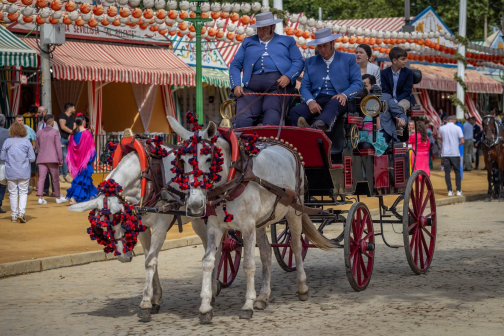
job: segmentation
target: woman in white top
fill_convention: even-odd
[[[372,55],[372,51],[370,46],[366,44],[359,44],[356,49],[356,59],[361,71],[361,75],[367,74],[372,75],[376,78],[377,84],[381,86],[380,71],[380,67],[368,61]]]

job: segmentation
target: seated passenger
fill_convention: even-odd
[[[381,71],[382,92],[391,95],[396,103],[401,107],[402,107],[405,112],[409,110],[411,105],[411,97],[413,85],[413,73],[410,69],[405,67],[407,60],[408,53],[403,49],[399,47],[395,47],[390,50],[389,57],[392,63],[390,67]]]
[[[306,44],[311,45],[317,45],[318,55],[306,59],[304,73],[300,91],[303,102],[294,107],[290,112],[292,124],[302,127],[310,127],[322,130],[326,132],[331,132],[339,114],[344,113],[349,104],[354,104],[353,100],[362,90],[361,74],[354,55],[342,53],[335,50],[334,40],[341,35],[333,34],[331,29],[327,28],[315,32],[315,39]]]
[[[371,143],[375,149],[375,155],[379,156],[384,153],[389,143],[395,141],[399,141],[397,137],[396,124],[400,127],[405,127],[407,118],[402,109],[398,106],[390,95],[385,93],[381,93],[381,89],[376,83],[376,77],[367,74],[361,77],[366,89],[371,94],[377,95],[381,101],[385,101],[387,106],[387,111],[380,113],[377,122],[376,142],[373,144],[372,137],[372,118],[368,117],[364,118],[364,130],[360,132],[360,137],[359,142],[364,142]]]
[[[242,95],[250,92],[265,93],[268,89],[268,93],[278,93],[276,82],[282,88],[286,88],[288,93],[295,94],[295,82],[303,71],[304,61],[293,37],[274,34],[275,24],[282,21],[281,19],[274,19],[272,13],[267,12],[256,15],[256,24],[249,27],[257,29],[257,35],[245,38],[234,58],[230,64],[230,82],[234,95],[238,98],[236,110],[237,116],[235,123],[237,128],[254,126],[260,123],[267,125],[279,125],[281,119],[282,101],[284,97],[270,95],[262,96],[257,102],[253,103],[257,95]],[[246,111],[239,115],[242,110],[252,104]],[[243,78],[240,77],[243,71]]]

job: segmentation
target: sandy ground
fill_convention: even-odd
[[[136,316],[144,280],[143,257],[138,257],[128,264],[109,261],[0,279],[0,329],[2,335],[258,335],[266,334],[287,335],[449,335],[504,335],[504,276],[503,272],[504,208],[498,203],[475,202],[438,208],[438,239],[433,264],[427,274],[418,276],[413,274],[408,266],[403,249],[388,249],[378,240],[374,271],[370,285],[364,292],[357,293],[351,289],[346,279],[342,249],[331,252],[310,249],[304,263],[310,292],[309,300],[301,303],[297,298],[296,273],[285,273],[273,260],[271,301],[266,311],[256,311],[250,321],[237,318],[245,297],[245,276],[241,270],[232,286],[222,291],[215,304],[213,324],[201,326],[198,320],[199,296],[202,276],[201,263],[203,251],[201,246],[187,247],[165,251],[160,254],[159,271],[164,294],[159,315],[154,315],[151,322],[144,324],[139,322]],[[260,260],[256,251],[256,289],[259,290],[261,274]],[[403,236],[387,232],[393,242],[400,243]]]
[[[88,213],[67,212],[68,204],[56,204],[53,198],[46,198],[48,205],[38,205],[35,191],[29,197],[26,213],[27,224],[11,223],[10,218],[10,211],[0,215],[0,263],[4,263],[25,260],[91,251],[98,251],[103,248],[95,242],[90,240],[85,230],[90,226],[87,219]],[[468,194],[486,192],[487,187],[486,176],[486,171],[477,170],[464,174],[462,185],[463,193]],[[444,178],[444,172],[434,169],[430,174],[437,198],[447,197],[446,185]],[[184,231],[181,235],[176,228],[171,230],[167,235],[167,239],[173,239],[195,234],[190,225],[184,225]],[[360,199],[371,209],[378,209],[378,198],[365,198]],[[385,204],[390,206],[397,196],[390,196],[385,198]],[[4,211],[10,209],[8,196],[6,194],[3,207]],[[64,191],[71,186],[66,183],[61,186]],[[94,175],[94,179],[100,181],[99,176]],[[438,168],[439,162],[436,162],[434,167]],[[452,173],[453,184],[455,188],[454,176]]]

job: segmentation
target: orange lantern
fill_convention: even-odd
[[[220,18],[222,19],[226,19],[229,18],[229,13],[227,12],[221,12],[220,14]]]
[[[73,1],[69,1],[65,3],[65,9],[67,12],[71,12],[75,10],[77,7],[77,6]]]
[[[79,7],[80,12],[83,14],[87,14],[91,11],[91,7],[89,3],[82,3]]]
[[[129,16],[131,13],[129,8],[127,7],[122,7],[119,12],[120,16],[124,18],[129,17]]]
[[[180,11],[178,14],[178,15],[180,19],[184,19],[188,17],[188,12],[186,11]]]
[[[217,32],[215,28],[210,28],[208,32],[208,35],[211,37],[217,36],[216,35]]]
[[[308,47],[313,50],[315,49],[315,46],[314,47],[313,45]]]
[[[357,37],[355,42],[353,43],[362,44],[364,40],[364,38],[360,36],[358,37]]]
[[[306,39],[310,38],[310,34],[311,35],[309,31],[304,31],[302,35],[305,39]]]
[[[250,17],[248,15],[244,15],[241,17],[241,21],[242,25],[246,25],[249,24],[250,20]]]
[[[286,35],[291,36],[294,34],[294,29],[292,27],[288,27],[286,30]]]
[[[167,31],[166,29],[162,30],[159,30],[158,33],[162,35],[166,35]]]
[[[232,13],[229,18],[230,18],[231,21],[234,22],[238,21],[240,18],[238,13]]]
[[[117,16],[117,8],[115,6],[111,6],[107,8],[107,12],[108,16],[113,17]]]
[[[85,22],[80,16],[75,22],[76,25],[79,26],[84,26]]]
[[[295,33],[293,34],[297,37],[301,37],[303,34],[303,30],[299,29],[296,29]]]
[[[104,12],[104,7],[101,5],[96,5],[94,6],[93,7],[93,11],[94,15],[98,16],[103,14]]]
[[[244,38],[244,35],[236,35],[236,40],[240,42],[242,42]]]
[[[144,10],[143,16],[147,19],[152,19],[154,17],[154,13],[152,9],[149,8],[149,9]]]
[[[377,38],[376,40],[376,44],[378,44],[378,45],[382,43],[383,41],[383,39]]]
[[[196,18],[196,12],[191,12],[189,15],[190,18]]]
[[[156,25],[152,26],[149,27],[150,31],[154,32],[157,31],[158,31],[158,26]]]
[[[370,38],[369,40],[369,44],[372,45],[378,44],[376,42],[376,39],[374,38]]]
[[[220,30],[218,30],[216,34],[217,39],[218,38],[222,38],[224,35],[224,31]]]
[[[387,55],[390,53],[390,49],[386,49],[385,51],[385,55],[386,53]]]
[[[55,25],[55,24],[59,24],[59,19],[55,19],[51,16],[49,16],[49,23]]]
[[[309,47],[305,44],[300,47],[304,50],[305,50]]]
[[[220,12],[211,12],[211,15],[212,19],[217,20],[220,16]]]
[[[235,33],[233,32],[228,32],[230,33],[227,33],[226,37],[228,38],[226,39],[233,40],[235,36]]]
[[[22,2],[25,6],[29,6],[33,4],[34,0],[22,0]]]
[[[171,36],[173,36],[177,34],[177,31],[168,31],[168,34]]]
[[[94,18],[92,18],[88,21],[88,25],[91,27],[96,27],[98,24],[97,20]]]
[[[164,9],[161,9],[157,10],[155,14],[158,19],[162,20],[166,18],[166,11]]]
[[[356,42],[356,39],[353,35],[351,38],[350,36],[349,43],[352,44]]]
[[[169,18],[173,20],[175,20],[177,18],[178,14],[176,10],[170,10],[167,15],[168,15]]]
[[[178,30],[177,35],[178,36],[182,38],[184,37],[184,33],[183,35],[180,30],[179,32]]]
[[[205,12],[201,13],[201,18],[209,18],[209,13],[208,12]]]
[[[184,21],[184,22],[179,23],[178,28],[180,28],[178,29],[182,31],[187,29],[188,27],[188,23]]]
[[[254,25],[256,23],[256,19],[254,18],[252,18],[250,22],[251,25]]]
[[[342,38],[340,35],[335,41],[336,42],[341,42]]]
[[[48,7],[47,6],[48,4],[48,0],[37,0],[36,3],[37,7],[42,8]],[[45,19],[44,22],[45,24]]]
[[[62,9],[63,6],[61,1],[59,0],[53,0],[50,5],[51,9],[55,10],[53,11],[58,11]]]
[[[26,23],[31,23],[33,20],[33,16],[31,15],[29,16],[23,16],[23,21]]]
[[[201,32],[201,34],[205,34],[207,30],[207,28],[206,27],[202,27]]]
[[[142,23],[144,24],[139,25],[140,29],[145,30],[148,26],[148,24],[146,23]]]
[[[442,52],[445,50],[445,46],[441,45],[439,45],[439,51]]]
[[[367,38],[367,37],[363,39],[363,43],[366,44],[370,44],[370,38]]]

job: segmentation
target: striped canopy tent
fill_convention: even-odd
[[[11,66],[22,67],[37,68],[37,53],[17,37],[6,29],[4,26],[0,25],[0,66]]]
[[[217,69],[207,68],[202,68],[203,82],[221,88],[230,88],[229,74],[228,70]],[[196,67],[191,67],[195,71],[196,71]]]

